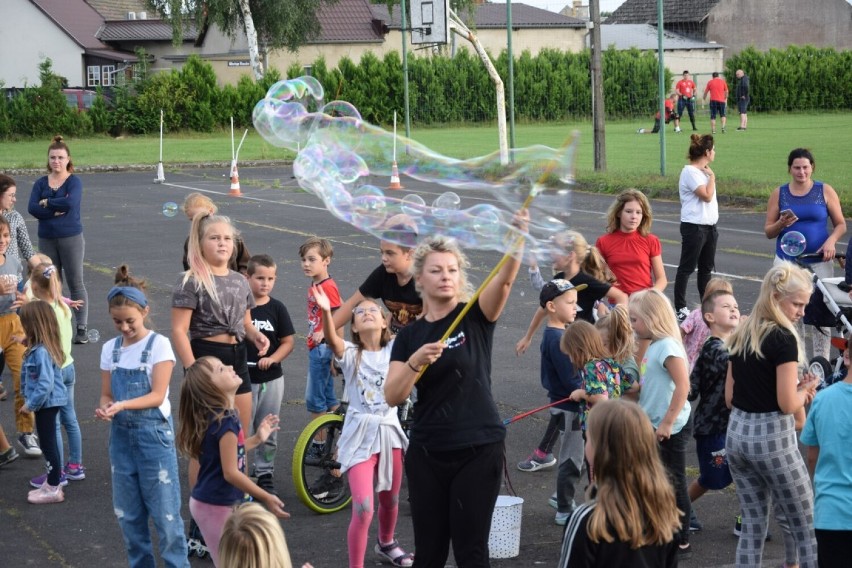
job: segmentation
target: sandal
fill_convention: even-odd
[[[383,545],[378,541],[374,548],[375,552],[384,560],[388,561],[394,566],[405,568],[413,566],[414,560],[414,554],[406,552],[401,548],[397,540],[394,540],[387,545]]]

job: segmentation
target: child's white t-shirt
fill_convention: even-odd
[[[150,382],[153,366],[164,361],[177,361],[168,338],[158,333],[151,346],[151,353],[147,362],[144,366]],[[118,367],[128,369],[140,369],[142,354],[149,340],[149,334],[129,346],[121,346]],[[119,338],[105,342],[102,348],[100,366],[101,370],[109,372],[113,370],[112,356],[115,345]],[[169,399],[169,390],[167,389],[165,398],[159,408],[164,417],[168,418],[171,413],[171,405]]]

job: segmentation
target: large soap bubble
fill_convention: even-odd
[[[804,253],[808,244],[805,237],[800,231],[789,231],[781,237],[780,247],[783,253],[791,257],[797,257]]]
[[[511,150],[510,164],[501,164],[499,152],[463,161],[441,155],[414,141],[394,134],[365,121],[354,106],[344,101],[323,102],[323,88],[313,77],[301,77],[277,82],[254,108],[253,118],[256,129],[270,144],[297,152],[293,170],[300,186],[321,198],[329,211],[342,220],[381,239],[408,246],[418,237],[440,234],[456,238],[463,247],[502,252],[507,251],[507,238],[521,233],[511,225],[512,216],[532,193],[537,196],[530,204],[530,224],[526,233],[528,258],[548,259],[548,239],[555,233],[566,229],[570,205],[570,185],[573,181],[574,143],[555,149],[539,145]],[[421,192],[381,190],[374,185],[376,177],[390,177],[395,158],[400,174],[438,186]]]

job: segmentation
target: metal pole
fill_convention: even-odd
[[[664,33],[663,24],[663,0],[657,0],[658,34],[658,78],[660,125],[660,176],[666,176],[666,146],[665,141],[667,128],[665,122],[665,101],[667,98],[667,87],[665,83],[664,49],[663,44]]]
[[[594,170],[606,172],[605,123],[604,119],[605,109],[603,87],[599,0],[590,0],[589,5],[592,29],[590,34],[591,54],[591,72],[594,133]]]
[[[401,26],[403,70],[404,92],[404,113],[405,133],[406,139],[411,137],[410,120],[409,87],[407,45],[408,41],[407,26],[407,20],[405,0],[400,0],[401,18]]]
[[[509,113],[509,149],[515,148],[514,111],[514,83],[513,60],[513,53],[512,36],[513,32],[512,15],[512,4],[511,0],[507,0],[506,4],[507,8],[507,45],[508,67]]]

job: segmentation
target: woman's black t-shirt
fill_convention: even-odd
[[[761,345],[763,357],[759,358],[752,351],[745,356],[741,353],[729,356],[734,382],[732,406],[746,412],[755,413],[780,412],[777,393],[777,367],[785,363],[798,361],[798,346],[795,338],[789,330],[777,326],[767,334]]]
[[[447,346],[438,360],[428,367],[417,386],[417,400],[414,410],[414,420],[410,434],[410,442],[430,450],[445,451],[499,442],[505,439],[505,428],[501,421],[491,391],[491,357],[495,324],[486,319],[477,302],[468,312],[446,342]],[[441,320],[430,322],[422,318],[403,329],[397,337],[390,360],[404,362],[422,345],[440,340],[465,304],[461,303]]]

